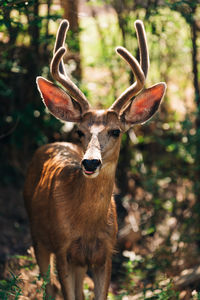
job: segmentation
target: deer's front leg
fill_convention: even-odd
[[[65,300],[75,300],[75,272],[73,266],[67,262],[67,256],[62,254],[62,255],[58,254],[60,255],[56,255],[56,261],[58,274],[59,280],[61,284],[62,291],[64,299]]]
[[[87,267],[76,266],[75,269],[75,296],[76,300],[82,300],[84,299],[83,288],[83,282],[87,269]]]
[[[100,266],[93,268],[92,273],[93,273],[94,287],[95,300],[103,300],[107,299],[107,297],[109,286],[110,279],[111,273],[111,257],[108,257],[106,260],[105,264],[102,266]]]
[[[34,239],[34,249],[36,258],[40,269],[40,273],[44,280],[45,278],[47,282],[47,283],[45,287],[46,296],[45,299],[53,299],[54,295],[55,297],[55,292],[54,285],[52,285],[53,265],[53,260],[51,264],[51,253],[47,250],[43,244],[37,241],[37,243]],[[50,270],[49,269],[50,266]]]

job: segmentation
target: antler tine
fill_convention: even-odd
[[[140,20],[138,20],[134,23],[136,30],[136,32],[138,40],[140,55],[140,65],[138,62],[125,48],[121,47],[117,47],[116,51],[124,60],[128,62],[136,79],[136,81],[121,94],[118,98],[112,105],[109,109],[119,112],[126,103],[134,96],[140,91],[141,91],[144,86],[146,77],[147,75],[149,64],[149,59],[148,50],[145,31],[143,24]]]
[[[63,20],[60,24],[59,28],[57,33],[56,40],[54,47],[53,53],[55,56],[55,54],[59,48],[64,47],[64,45],[66,38],[66,34],[68,30],[69,26],[69,22],[67,20]],[[60,73],[66,76],[63,60],[61,60],[59,65],[59,69]]]
[[[149,66],[149,55],[147,42],[146,35],[144,27],[143,22],[139,20],[136,20],[135,22],[136,34],[139,42],[140,60],[140,64],[144,73],[146,79],[147,75]]]
[[[127,61],[131,68],[133,73],[134,73],[136,80],[133,84],[124,91],[112,105],[110,108],[112,110],[116,110],[114,111],[119,112],[124,105],[135,95],[143,88],[145,81],[145,77],[143,72],[138,62],[126,49],[122,47],[118,47],[116,50],[119,55],[123,57],[125,61]]]
[[[64,45],[65,40],[67,31],[69,27],[69,23],[67,20],[63,20],[60,25],[57,34],[56,41],[54,49],[54,54],[52,59],[50,68],[51,70],[52,77],[57,81],[61,83],[66,89],[75,101],[79,103],[81,107],[82,111],[87,111],[90,107],[89,103],[85,96],[66,74],[64,70],[63,57],[66,52]]]

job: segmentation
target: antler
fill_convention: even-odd
[[[140,91],[143,89],[148,71],[149,63],[149,59],[148,50],[145,31],[143,24],[140,20],[138,20],[134,23],[136,30],[136,32],[138,40],[140,55],[140,65],[138,62],[125,48],[121,47],[117,47],[116,51],[124,60],[128,62],[136,79],[136,81],[121,94],[118,98],[112,105],[110,109],[115,111],[118,113],[127,102]]]
[[[63,57],[66,52],[66,48],[64,46],[66,35],[67,32],[69,27],[69,23],[67,20],[63,20],[60,24],[57,34],[56,41],[54,49],[54,54],[52,59],[50,68],[51,70],[52,77],[57,81],[61,83],[66,89],[75,101],[79,103],[81,107],[82,111],[87,111],[90,107],[89,103],[85,96],[66,74],[64,70]]]

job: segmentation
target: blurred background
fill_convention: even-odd
[[[36,76],[41,75],[51,80],[49,69],[57,29],[62,18],[67,18],[70,23],[70,30],[66,40],[68,51],[65,60],[67,73],[86,95],[92,105],[97,108],[107,108],[117,98],[134,79],[129,67],[115,52],[116,46],[121,45],[125,47],[138,58],[138,47],[134,25],[135,19],[141,19],[144,23],[147,35],[151,63],[146,83],[147,87],[164,80],[168,86],[166,95],[159,112],[152,120],[142,126],[136,126],[123,136],[120,156],[116,178],[115,196],[118,210],[119,228],[117,252],[113,259],[113,272],[109,298],[129,300],[146,299],[200,299],[200,89],[199,85],[200,73],[199,69],[200,57],[200,1],[188,0],[59,0],[7,0],[0,3],[0,170],[0,299],[44,299],[44,290],[35,264],[26,214],[24,210],[22,192],[27,166],[35,150],[45,143],[56,141],[74,141],[73,124],[60,122],[46,111],[36,87]],[[84,288],[87,299],[92,299],[92,284],[88,276],[85,282]]]

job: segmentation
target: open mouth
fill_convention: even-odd
[[[83,168],[82,170],[84,175],[87,177],[94,178],[98,176],[99,172],[99,168],[98,168],[93,171],[89,171]]]
[[[85,174],[90,175],[94,174],[96,170],[94,171],[90,171],[84,170],[84,172]]]

